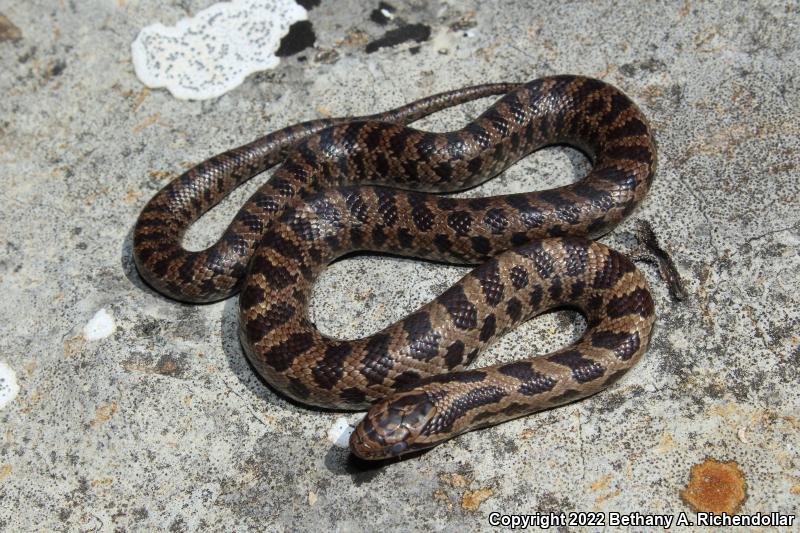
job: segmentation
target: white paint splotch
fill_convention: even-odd
[[[234,0],[215,4],[191,17],[180,20],[175,26],[168,27],[158,23],[143,28],[131,46],[135,72],[142,82],[152,88],[166,87],[176,98],[199,100],[217,97],[240,85],[249,74],[278,66],[279,58],[274,54],[292,23],[307,19],[307,11],[293,0]]]
[[[20,389],[17,380],[16,374],[13,369],[4,362],[0,361],[0,409],[2,409],[13,401],[18,394]]]
[[[343,417],[339,417],[334,422],[332,426],[328,430],[328,438],[336,447],[347,448],[349,445],[350,434],[351,435],[355,428],[349,423],[347,419]]]
[[[106,338],[113,334],[116,328],[116,325],[112,315],[103,307],[90,319],[84,327],[82,333],[84,338],[88,341],[93,341]]]

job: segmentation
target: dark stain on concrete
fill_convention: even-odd
[[[373,10],[370,14],[370,20],[380,25],[386,25],[391,19],[383,13],[387,12],[391,14],[395,13],[396,9],[388,3],[384,2],[380,2],[377,8]]]
[[[56,77],[62,74],[66,68],[67,64],[63,59],[59,59],[54,62],[49,66],[48,73],[50,77]]]
[[[321,0],[296,0],[296,2],[307,10],[310,10],[314,8],[319,6],[321,2]]]
[[[286,36],[284,36],[276,53],[277,57],[287,57],[296,54],[305,49],[313,46],[316,41],[316,35],[311,22],[306,20],[293,23]]]
[[[164,354],[156,360],[155,357],[149,354],[138,354],[133,357],[123,362],[122,365],[127,371],[158,374],[170,377],[180,378],[184,375],[185,369],[180,356],[176,356],[169,354]]]
[[[22,39],[22,31],[15,25],[4,15],[0,13],[0,42],[7,42],[5,41],[15,42]]]
[[[430,38],[431,32],[430,26],[423,24],[409,24],[387,31],[382,37],[371,42],[366,45],[366,53],[372,53],[384,47],[392,47],[406,42],[413,41],[418,43],[426,41]]]
[[[631,77],[637,74],[637,72],[642,71],[650,73],[663,71],[666,70],[666,65],[663,61],[653,58],[646,60],[638,61],[621,65],[619,69],[622,74],[628,77]]]

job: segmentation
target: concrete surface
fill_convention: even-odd
[[[15,372],[20,394],[0,411],[0,531],[214,530],[487,530],[490,512],[609,511],[695,515],[696,509],[796,513],[800,505],[799,280],[800,128],[798,5],[794,2],[624,2],[392,1],[395,12],[372,3],[324,0],[312,9],[302,37],[316,44],[287,57],[276,70],[251,76],[241,87],[218,99],[199,103],[178,101],[164,91],[146,91],[132,72],[129,45],[141,27],[156,21],[170,24],[213,3],[199,0],[3,0],[0,14],[0,174],[4,191],[0,216],[0,360]],[[657,333],[644,361],[612,389],[585,401],[461,437],[420,457],[370,470],[354,463],[332,442],[338,418],[353,423],[360,415],[316,411],[289,403],[262,385],[245,361],[235,335],[235,300],[207,306],[178,305],[143,287],[130,260],[130,230],[143,203],[172,176],[204,158],[289,123],[318,116],[371,113],[441,90],[488,81],[524,80],[555,73],[587,73],[616,84],[638,101],[656,128],[661,164],[652,192],[634,217],[649,219],[686,279],[690,300],[676,305],[650,267],[644,265],[658,305]],[[338,262],[325,273],[314,295],[314,318],[326,332],[349,337],[370,333],[401,317],[457,279],[465,269],[383,257],[359,257]],[[573,150],[552,148],[530,157],[472,195],[541,188],[576,180],[588,166]],[[548,350],[579,336],[584,324],[577,315],[564,312],[536,319],[497,344],[483,362]],[[188,243],[197,248],[213,241],[248,191],[240,191],[191,230]],[[489,103],[484,101],[443,113],[421,124],[430,128],[456,127]],[[624,250],[633,245],[631,219],[603,241]]]

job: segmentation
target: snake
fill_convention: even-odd
[[[626,218],[646,196],[656,172],[656,147],[650,124],[635,103],[615,86],[589,77],[559,74],[523,83],[484,84],[437,94],[377,115],[313,120],[285,128],[208,159],[173,179],[145,205],[133,230],[133,255],[139,274],[154,290],[179,301],[199,303],[221,300],[239,292],[238,333],[246,357],[267,384],[292,400],[316,407],[369,411],[349,436],[350,453],[364,460],[381,460],[429,449],[468,431],[491,426],[593,395],[621,379],[641,358],[650,343],[656,308],[645,278],[628,257],[596,241]],[[316,279],[333,260],[358,251],[379,252],[477,267],[436,298],[383,330],[363,338],[347,340],[323,335],[309,317],[310,294]],[[582,151],[592,164],[588,173],[579,181],[548,190],[480,198],[460,198],[444,195],[479,185],[534,151],[549,145],[567,145]],[[586,318],[586,330],[576,342],[552,352],[476,369],[467,368],[494,340],[533,317],[558,308],[574,308]],[[181,242],[188,227],[240,184],[271,167],[277,167],[268,181],[243,205],[218,242],[203,251],[186,250]],[[433,132],[413,128],[409,124],[439,110],[489,96],[501,98],[460,130]]]

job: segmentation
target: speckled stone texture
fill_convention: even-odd
[[[302,40],[313,43],[219,99],[199,103],[178,101],[163,90],[145,91],[133,72],[128,47],[140,28],[157,20],[169,25],[208,6],[212,1],[5,0],[0,6],[0,172],[4,190],[0,215],[0,360],[16,371],[20,394],[0,412],[0,531],[212,530],[487,530],[490,512],[608,511],[675,514],[699,509],[796,513],[800,503],[799,280],[800,209],[800,74],[797,3],[781,2],[597,2],[587,3],[395,0],[377,12],[378,2],[306,1],[311,27],[303,27]],[[138,279],[131,258],[131,228],[145,201],[173,175],[215,153],[290,123],[319,116],[372,113],[442,90],[489,81],[521,81],[556,73],[592,74],[618,86],[638,102],[655,127],[661,160],[652,192],[634,216],[602,241],[623,251],[633,249],[634,218],[648,219],[685,278],[690,299],[675,304],[652,268],[643,264],[660,314],[650,350],[641,364],[611,389],[587,400],[461,437],[414,459],[366,470],[332,442],[328,432],[340,416],[353,423],[360,415],[316,411],[288,402],[261,384],[245,361],[236,334],[236,299],[204,307],[178,304],[153,293]],[[325,332],[346,338],[368,334],[404,316],[457,280],[466,269],[388,257],[361,256],[338,262],[325,272],[314,293],[313,318]],[[579,179],[589,165],[575,150],[551,147],[524,160],[498,179],[466,194],[475,196],[545,188]],[[552,349],[578,337],[585,326],[576,313],[558,312],[532,321],[495,345],[482,361],[507,360]],[[212,243],[244,198],[265,176],[235,194],[191,229],[187,243],[196,248]],[[419,126],[438,129],[457,127],[489,104],[484,100],[437,115]],[[112,316],[112,335],[87,341],[83,328],[101,308]],[[700,464],[708,471],[690,488],[691,472]]]

